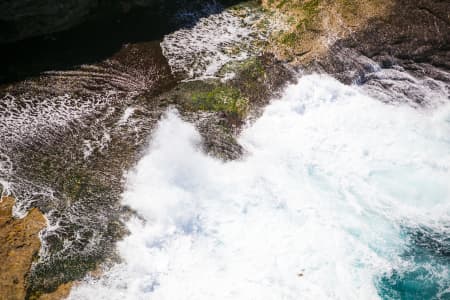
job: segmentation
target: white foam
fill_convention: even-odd
[[[0,132],[5,138],[5,144],[25,144],[29,140],[35,140],[40,139],[45,142],[48,138],[48,135],[68,127],[71,123],[78,122],[83,118],[109,105],[113,104],[116,98],[107,96],[108,97],[101,96],[82,99],[74,98],[68,94],[64,95],[49,97],[41,99],[30,95],[25,94],[18,98],[8,94],[0,99],[4,108],[0,113]]]
[[[419,108],[424,106],[437,107],[447,102],[450,98],[449,94],[450,86],[442,81],[436,80],[429,77],[417,78],[408,73],[400,67],[396,66],[391,69],[381,69],[374,67],[373,72],[366,74],[366,78],[367,82],[363,85],[367,92],[381,100],[392,103],[406,103]],[[375,63],[368,58],[368,63]]]
[[[10,187],[10,183],[8,181],[8,174],[12,173],[13,165],[13,164],[9,156],[5,154],[1,153],[0,154],[0,188],[4,189],[3,193],[8,195]],[[0,197],[2,196],[0,193]]]
[[[207,78],[214,77],[217,71],[229,61],[238,61],[246,59],[252,54],[257,54],[260,50],[253,41],[264,38],[255,30],[254,26],[258,20],[256,12],[246,11],[250,16],[246,18],[238,17],[228,10],[199,19],[192,28],[183,28],[165,36],[161,44],[162,50],[172,70],[176,73],[181,73],[189,79],[196,78]]]
[[[201,139],[194,127],[182,121],[174,111],[169,111],[154,134],[148,152],[128,176],[123,202],[137,211],[146,222],[133,218],[128,224],[131,234],[117,245],[123,262],[106,271],[101,279],[88,279],[72,291],[70,299],[378,299],[374,281],[380,274],[402,263],[399,255],[405,243],[400,234],[400,225],[421,223],[436,227],[450,219],[450,106],[441,107],[439,111],[413,109],[406,106],[390,106],[363,95],[354,88],[345,86],[327,77],[313,75],[304,77],[295,85],[289,87],[280,101],[274,101],[257,121],[244,130],[239,142],[250,152],[243,160],[225,163],[202,153],[199,146]]]
[[[122,116],[118,122],[118,125],[122,125],[126,124],[128,120],[134,113],[136,109],[135,107],[127,107],[124,112]]]
[[[84,140],[83,143],[83,157],[85,160],[89,158],[92,154],[94,150],[94,149],[90,140]]]

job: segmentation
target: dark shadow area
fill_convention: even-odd
[[[103,60],[113,55],[125,44],[160,40],[166,34],[182,27],[191,26],[201,17],[220,12],[225,7],[239,1],[222,1],[212,9],[201,9],[208,1],[167,1],[162,5],[150,7],[142,7],[134,8],[127,12],[102,13],[97,15],[86,22],[78,26],[65,31],[6,44],[0,44],[0,84],[20,81],[49,70],[68,70],[83,64],[92,64]],[[177,22],[175,17],[180,11],[189,16],[189,22]],[[180,2],[185,4],[180,6]]]

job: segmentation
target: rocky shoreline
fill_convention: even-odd
[[[236,16],[256,19],[250,23],[260,50],[246,59],[231,60],[220,67],[212,78],[186,78],[186,74],[175,74],[160,45],[165,29],[141,39],[116,41],[112,51],[85,61],[72,61],[62,69],[52,62],[30,69],[8,64],[10,69],[0,77],[5,82],[0,87],[0,98],[7,114],[0,116],[0,131],[5,137],[5,145],[0,153],[0,167],[7,166],[9,170],[2,180],[11,183],[8,188],[20,202],[15,205],[22,212],[30,211],[24,219],[13,221],[9,211],[13,204],[12,198],[5,197],[2,202],[4,221],[0,226],[5,238],[18,226],[30,229],[23,234],[28,240],[29,246],[20,270],[19,287],[28,286],[11,299],[54,299],[64,297],[70,290],[70,283],[80,279],[103,263],[114,263],[118,259],[114,253],[115,242],[127,234],[123,223],[133,212],[119,204],[125,175],[142,154],[142,150],[148,143],[148,137],[165,111],[170,107],[176,107],[184,119],[196,125],[202,135],[204,151],[225,161],[242,157],[243,149],[235,140],[246,121],[256,118],[273,97],[279,94],[287,83],[294,81],[298,73],[320,72],[330,74],[344,83],[355,83],[389,104],[401,103],[406,98],[414,99],[412,106],[437,105],[430,100],[432,93],[450,93],[450,35],[449,16],[450,4],[444,1],[383,0],[371,1],[358,0],[328,1],[311,0],[298,2],[262,1],[262,6],[253,2],[232,7]],[[15,39],[66,29],[95,16],[83,4],[77,17],[51,28],[52,21],[33,32],[24,31],[15,35]],[[44,228],[42,212],[49,218],[50,226],[43,230],[44,255],[29,272],[32,259],[40,245],[36,235]],[[158,1],[136,1],[132,5],[152,7]],[[55,298],[40,295],[57,290],[61,293]],[[244,51],[232,44],[225,51]],[[68,32],[70,38],[90,29],[85,28],[76,35]],[[52,44],[44,42],[40,51]],[[133,7],[118,6],[127,11]],[[63,32],[57,39],[65,39]],[[131,25],[123,33],[125,37]]]
[[[25,217],[21,219],[17,219],[13,217],[12,212],[15,201],[12,197],[5,196],[0,199],[0,255],[2,258],[2,263],[0,266],[0,298],[5,299],[24,299],[26,294],[27,286],[27,279],[32,263],[37,258],[41,245],[39,237],[39,232],[46,227],[47,223],[43,214],[36,208],[31,209]]]

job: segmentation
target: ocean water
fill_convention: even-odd
[[[311,75],[302,77],[297,83],[288,87],[281,99],[275,99],[265,110],[260,118],[246,127],[238,139],[247,152],[241,160],[229,162],[220,161],[201,152],[201,137],[192,125],[182,121],[175,110],[169,110],[150,140],[147,153],[128,174],[122,201],[140,214],[127,223],[131,234],[117,245],[122,262],[111,267],[99,278],[88,277],[71,292],[71,299],[397,299],[450,299],[450,105],[435,109],[417,109],[404,105],[389,105],[365,95],[357,87],[345,86],[326,76]]]

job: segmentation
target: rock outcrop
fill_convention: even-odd
[[[412,105],[431,105],[437,95],[443,95],[450,92],[450,14],[450,2],[438,0],[375,0],[371,1],[363,0],[304,0],[302,1],[263,1],[263,5],[271,11],[275,11],[284,18],[285,29],[274,35],[268,49],[280,58],[311,72],[322,72],[332,75],[344,83],[355,83],[363,85],[385,102],[400,102],[413,100]]]
[[[0,256],[2,261],[0,265],[0,299],[11,300],[21,300],[25,298],[27,285],[26,280],[28,274],[32,263],[38,253],[41,244],[38,234],[46,225],[46,220],[41,212],[36,208],[32,209],[23,219],[15,219],[12,215],[12,209],[15,202],[13,198],[9,197],[3,197],[0,202]]]
[[[284,15],[287,28],[278,35],[272,45],[272,50],[282,57],[293,61],[298,64],[307,65],[315,61],[320,60],[332,53],[338,48],[350,48],[367,57],[372,58],[387,68],[397,61],[414,61],[420,63],[427,63],[446,69],[450,69],[450,42],[450,5],[449,1],[433,0],[398,0],[394,1],[384,0],[343,0],[339,1],[321,0],[286,1],[270,1],[264,0],[262,4],[270,10],[275,10]],[[335,66],[324,66],[329,73],[335,73],[341,71]],[[339,64],[343,57],[328,61]]]
[[[352,49],[357,53],[373,60],[383,68],[390,68],[395,65],[399,65],[419,77],[424,75],[448,82],[450,78],[438,70],[450,70],[450,14],[450,2],[446,1],[414,0],[397,0],[393,6],[388,10],[386,15],[370,19],[366,26],[359,29],[345,38],[334,43],[330,48],[331,54],[327,60],[328,64],[324,64],[325,70],[331,73],[341,73],[346,71],[346,60],[341,56],[337,55],[342,48]]]

